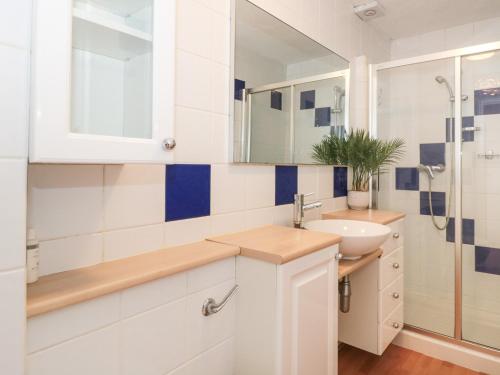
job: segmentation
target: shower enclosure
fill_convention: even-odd
[[[378,208],[401,211],[407,213],[404,237],[405,247],[405,325],[415,329],[444,336],[467,343],[479,344],[485,349],[500,350],[500,42],[482,45],[379,64],[371,66],[370,113],[370,132],[380,139],[399,137],[406,140],[406,153],[403,159],[375,181],[373,198]]]

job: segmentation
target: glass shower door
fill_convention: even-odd
[[[462,258],[462,339],[500,349],[500,51],[462,57],[462,92],[470,98],[462,104],[463,124],[463,136],[462,159],[463,171],[462,186],[463,235]]]
[[[453,138],[450,129],[453,106],[454,58],[440,60],[385,69],[377,72],[377,137],[382,139],[403,138],[406,144],[405,156],[399,163],[380,176],[378,191],[378,208],[405,212],[404,255],[404,324],[453,337],[455,324],[455,249],[452,230],[453,218],[447,226],[446,216],[455,217]],[[434,171],[431,176],[426,167],[436,167],[443,165],[442,172]]]

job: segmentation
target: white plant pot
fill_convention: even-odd
[[[357,210],[363,210],[368,209],[369,205],[370,192],[356,191],[348,191],[347,203],[350,209]]]

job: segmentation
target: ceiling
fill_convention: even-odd
[[[500,0],[378,0],[385,10],[385,15],[367,22],[381,32],[392,39],[407,37],[466,24],[500,16]],[[368,3],[370,0],[351,0],[354,5]]]

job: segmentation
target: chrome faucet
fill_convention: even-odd
[[[305,204],[305,197],[313,195],[313,192],[308,194],[294,194],[294,215],[293,220],[295,228],[303,228],[304,214],[305,211],[315,208],[318,208],[322,206],[322,202],[318,201]]]

